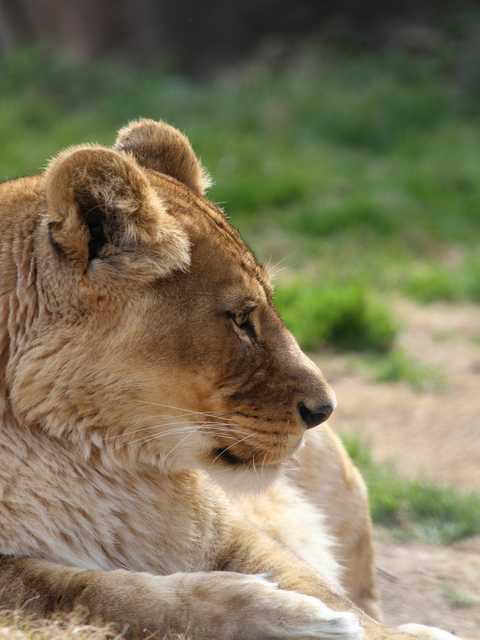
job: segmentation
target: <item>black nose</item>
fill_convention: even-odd
[[[330,416],[334,410],[334,406],[332,403],[328,402],[316,407],[312,410],[307,407],[303,402],[298,403],[298,410],[303,422],[307,429],[312,428],[326,421]]]

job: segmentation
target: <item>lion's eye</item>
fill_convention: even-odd
[[[249,316],[248,318],[242,321],[241,323],[237,324],[238,327],[247,334],[250,338],[254,339],[256,336],[255,328],[253,323],[250,318]]]
[[[230,318],[234,323],[238,329],[247,335],[249,338],[254,339],[256,338],[256,334],[255,327],[253,323],[250,315],[251,311],[250,312],[241,314],[230,313],[228,314]]]

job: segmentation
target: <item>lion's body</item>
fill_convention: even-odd
[[[238,520],[248,519],[287,545],[321,571],[327,582],[338,589],[339,571],[331,553],[330,540],[320,512],[300,494],[293,479],[284,478],[260,494],[229,496],[202,471],[186,473],[171,477],[112,473],[103,468],[93,468],[62,447],[50,448],[48,440],[40,434],[22,438],[12,430],[6,428],[1,436],[0,481],[2,489],[0,547],[3,553],[31,556],[86,569],[109,570],[123,568],[166,575],[178,571],[211,571],[219,568],[219,551],[232,545],[228,524]],[[358,514],[351,512],[352,520],[358,520]]]
[[[338,585],[340,572],[333,559],[329,536],[323,523],[323,514],[299,492],[297,481],[285,478],[258,495],[228,495],[202,471],[186,473],[171,477],[112,473],[100,467],[95,468],[79,459],[66,448],[58,446],[51,450],[48,440],[41,434],[21,436],[14,429],[4,428],[0,441],[0,485],[2,489],[0,547],[3,553],[32,556],[87,569],[111,570],[119,568],[165,574],[181,571],[215,570],[219,561],[212,553],[213,548],[229,545],[227,523],[235,518],[247,518],[276,538],[284,542],[319,569],[332,586]],[[350,521],[360,523],[359,513],[350,511]],[[321,489],[314,485],[312,489],[321,497]],[[152,524],[152,513],[158,515]],[[322,456],[318,450],[317,464]],[[346,494],[348,488],[338,488]]]
[[[254,638],[268,630],[272,637],[298,637],[300,628],[322,637],[358,638],[353,618],[321,609],[318,597],[334,609],[352,608],[344,592],[372,614],[377,614],[370,522],[364,484],[336,437],[325,425],[304,435],[296,410],[306,419],[303,397],[331,403],[328,387],[314,365],[302,354],[274,312],[266,274],[219,211],[201,196],[206,177],[186,141],[164,125],[140,124],[122,132],[116,151],[90,146],[67,151],[54,161],[45,175],[0,184],[0,509],[0,552],[6,556],[0,564],[0,607],[24,606],[41,614],[85,604],[92,614],[128,626],[132,632],[194,629],[194,637]],[[245,325],[248,312],[234,306],[245,289],[255,302],[255,327]],[[398,637],[359,613],[369,639]],[[150,142],[166,134],[168,153],[149,154]],[[263,579],[245,574],[270,574],[282,589],[275,589]],[[214,311],[226,299],[234,311]],[[149,136],[138,141],[134,136],[147,127]],[[178,181],[157,171],[166,168]]]

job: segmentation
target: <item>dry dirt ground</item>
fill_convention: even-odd
[[[449,546],[428,545],[415,542],[399,544],[385,530],[377,530],[377,559],[379,584],[385,621],[391,625],[395,625],[413,621],[440,627],[456,633],[461,637],[476,640],[480,639],[480,536]]]
[[[444,380],[440,388],[429,391],[415,391],[405,383],[380,384],[372,380],[372,375],[353,363],[350,357],[323,355],[317,359],[337,392],[338,407],[333,424],[339,433],[355,433],[371,444],[374,460],[392,462],[398,472],[408,477],[420,477],[441,484],[454,486],[462,490],[480,490],[480,311],[479,307],[438,305],[419,307],[403,301],[397,304],[397,311],[404,327],[399,344],[410,355],[430,367]],[[437,625],[472,639],[480,639],[480,536],[451,546],[440,546],[409,542],[401,543],[385,530],[377,529],[377,548],[380,586],[386,623],[396,624],[411,621]]]

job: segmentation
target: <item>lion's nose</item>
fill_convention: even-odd
[[[319,425],[327,420],[335,409],[334,401],[330,400],[310,409],[304,402],[299,402],[297,406],[299,414],[306,428],[309,429]]]

